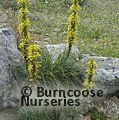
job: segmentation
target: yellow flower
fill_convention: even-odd
[[[28,55],[27,60],[28,58],[28,63],[29,69],[28,70],[30,74],[30,78],[35,78],[33,77],[37,76],[38,70],[40,67],[40,63],[36,62],[39,57],[41,56],[40,53],[39,47],[35,44],[31,44],[33,45],[29,45],[28,50]]]
[[[95,85],[94,79],[94,75],[96,72],[96,62],[94,60],[90,60],[87,65],[89,65],[86,67],[88,67],[86,71],[87,75],[86,73],[86,79],[85,79],[83,84],[85,88],[89,89],[90,88],[94,87]]]
[[[84,83],[82,84],[86,87],[85,88],[89,89],[96,86],[94,82],[88,82],[90,81],[86,79]]]
[[[19,22],[18,29],[21,39],[21,42],[19,46],[21,52],[24,57],[24,58],[26,62],[29,78],[29,80],[34,80],[36,77],[38,73],[38,71],[40,67],[40,63],[37,62],[37,60],[41,55],[40,56],[40,51],[39,47],[35,44],[32,44],[31,40],[31,36],[29,31],[30,25],[30,21],[28,15],[29,12],[28,7],[30,3],[30,0],[18,0],[18,5],[19,3],[20,7],[18,14],[18,24]]]
[[[29,18],[26,18],[25,20],[18,25],[18,29],[20,34],[22,38],[23,38],[27,36],[24,36],[24,27],[26,31],[28,29],[29,29],[30,25],[30,21]]]
[[[78,11],[80,8],[78,2],[78,0],[72,0],[72,4],[70,8],[70,10],[71,14],[68,19],[68,26],[67,37],[66,42],[68,42],[68,46],[69,50],[68,53],[69,55],[72,45],[73,44],[77,44],[77,40],[78,38],[77,34],[78,30],[78,22],[79,18]]]
[[[24,0],[18,0],[18,2],[19,4],[24,3]]]
[[[28,3],[31,1],[29,0],[18,0],[18,4],[22,4],[25,3],[23,4]]]
[[[25,8],[21,8],[18,13],[19,14],[23,14],[21,16],[24,14],[28,14],[30,12],[27,7]]]

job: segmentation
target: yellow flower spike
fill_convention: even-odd
[[[28,66],[29,66],[28,70],[30,74],[30,77],[31,79],[36,77],[38,73],[39,67],[40,69],[40,64],[37,62],[33,62],[38,60],[37,59],[41,56],[40,54],[39,47],[35,44],[33,44],[29,46],[28,49],[28,58],[27,58],[29,62],[28,61]]]
[[[68,26],[67,37],[66,41],[68,44],[68,50],[69,48],[68,52],[68,56],[66,57],[68,57],[71,50],[71,48],[73,44],[77,44],[78,36],[77,37],[78,27],[78,22],[79,18],[78,11],[80,8],[79,3],[78,5],[78,0],[72,0],[72,4],[70,8],[70,12],[71,14],[68,19]]]
[[[19,26],[18,24],[18,29],[21,39],[21,41],[19,47],[22,54],[26,62],[26,65],[29,77],[29,81],[31,81],[35,80],[36,76],[37,78],[39,67],[40,69],[40,63],[37,62],[38,58],[42,55],[40,55],[40,50],[38,46],[34,44],[32,44],[31,37],[29,30],[30,26],[30,21],[28,16],[29,12],[30,12],[28,8],[30,4],[30,0],[18,0],[18,3],[20,7],[18,14],[18,20]]]
[[[86,78],[87,79],[85,79],[83,84],[86,89],[89,89],[95,86],[94,77],[95,72],[96,74],[96,62],[94,60],[90,60],[87,64],[87,68],[86,73],[87,73]]]

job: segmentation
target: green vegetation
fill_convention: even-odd
[[[94,53],[97,55],[107,56],[112,57],[119,57],[119,37],[118,33],[119,19],[119,14],[118,16],[119,10],[119,4],[118,0],[107,0],[109,1],[103,0],[84,0],[83,4],[84,4],[79,12],[80,18],[78,34],[79,40],[78,47],[82,54],[83,53],[90,53],[88,54]],[[31,9],[30,17],[32,26],[30,30],[33,35],[35,40],[38,41],[44,41],[50,43],[61,43],[65,41],[66,41],[67,25],[67,19],[70,14],[68,13],[70,5],[70,1],[68,0],[41,0],[36,3],[32,4]],[[12,25],[12,26],[16,31],[16,27],[12,22],[8,25]],[[11,14],[14,14],[13,12],[9,10],[9,16],[11,19]],[[13,23],[15,23],[14,18],[15,20],[14,15],[12,15],[13,17]],[[0,2],[2,3],[9,2],[7,1]],[[79,0],[79,4],[82,0],[81,1]]]
[[[82,65],[78,62],[77,62],[75,58],[71,53],[68,59],[66,60],[67,51],[66,51],[59,56],[56,60],[57,61],[53,62],[52,58],[48,51],[44,47],[41,52],[41,56],[38,60],[38,63],[39,61],[41,66],[39,70],[38,69],[38,74],[37,78],[38,82],[39,83],[45,86],[46,85],[50,87],[63,86],[82,87],[82,83],[84,78],[84,71]],[[11,68],[18,73],[19,77],[18,75],[19,80],[18,82],[22,81],[23,83],[25,80],[26,84],[28,81],[27,81],[29,77],[27,71],[25,67],[25,63],[24,62],[24,67],[22,66],[16,66],[16,65]],[[16,74],[15,75],[16,77]]]
[[[30,109],[30,107],[26,109],[27,108],[24,108],[20,109],[18,116],[18,120],[79,120],[79,113],[76,109],[70,108],[66,109],[66,108],[57,109],[57,108],[52,109],[51,107],[51,109],[47,108],[42,108],[42,110],[40,109],[31,107]]]
[[[43,81],[43,83],[51,85],[56,85],[60,84],[65,85],[73,85],[74,83],[75,87],[77,85],[81,86],[81,81],[83,81],[84,76],[84,72],[79,62],[77,62],[73,56],[74,55],[70,55],[68,59],[66,61],[66,52],[65,52],[59,56],[55,62],[53,64],[52,59],[49,53],[45,48],[43,51],[42,49],[41,55],[41,59],[39,60],[41,64],[41,68],[39,72],[39,79],[42,84]]]
[[[42,111],[40,108],[34,107],[29,107],[27,108],[23,107],[25,108],[21,108],[18,114],[18,120],[77,120],[81,119],[80,112],[78,109],[72,108],[42,108]],[[105,117],[104,113],[100,112],[97,108],[95,108],[91,109],[87,114],[86,112],[85,116],[90,116],[91,119],[88,120],[106,120],[107,120],[106,115]],[[85,119],[87,120],[89,119]]]
[[[106,116],[103,114],[105,113],[103,113],[96,108],[95,107],[93,108],[89,111],[88,110],[87,116],[88,114],[91,118],[91,120],[107,120]]]
[[[100,0],[90,0],[90,2],[88,1],[87,5],[82,7],[79,13],[80,14],[79,31],[78,35],[79,39],[78,40],[79,42],[78,47],[82,54],[83,53],[94,53],[98,55],[115,57],[119,57],[119,42],[118,38],[119,38],[118,32],[119,20],[118,14],[119,8],[118,9],[119,4],[118,0],[113,0],[115,1],[110,0],[106,1],[104,0],[98,1]],[[34,35],[38,37],[34,37],[38,40],[46,41],[50,43],[60,43],[65,41],[66,39],[67,25],[67,19],[69,15],[68,12],[69,8],[69,4],[63,0],[59,1],[59,0],[54,1],[56,2],[52,1],[48,2],[48,5],[43,2],[39,2],[33,6],[32,5],[32,10],[35,15],[31,15],[32,19],[32,26],[33,26],[31,30]]]

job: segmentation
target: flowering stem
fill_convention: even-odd
[[[78,11],[80,8],[78,2],[78,0],[72,0],[72,4],[70,8],[70,11],[71,15],[69,16],[68,23],[67,39],[68,44],[68,48],[67,59],[71,51],[72,45],[77,43],[77,39],[78,39],[77,35],[78,29],[78,22],[79,18]]]
[[[37,61],[37,60],[40,56],[40,51],[39,47],[35,44],[32,44],[31,37],[29,31],[30,25],[30,21],[28,15],[29,11],[28,8],[30,4],[30,0],[18,0],[18,5],[20,5],[20,7],[18,17],[18,21],[19,23],[18,28],[21,38],[21,42],[19,46],[21,52],[26,62],[26,68],[28,72],[29,77],[29,81],[32,81],[37,77],[39,68],[40,66],[38,62]]]

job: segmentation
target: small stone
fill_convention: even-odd
[[[94,53],[90,53],[90,56],[96,56],[96,54]]]

